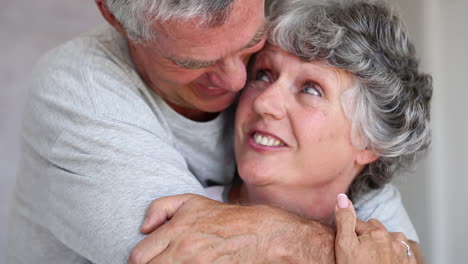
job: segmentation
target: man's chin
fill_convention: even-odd
[[[204,102],[197,107],[198,110],[208,113],[214,114],[222,112],[229,108],[233,104],[236,99],[236,95],[232,95],[228,96],[224,96],[223,98],[221,98],[210,100],[204,100]]]
[[[192,100],[192,104],[186,103],[187,106],[185,107],[175,104],[168,103],[173,109],[181,115],[189,119],[196,121],[208,121],[214,119],[219,113],[224,111],[230,107],[236,100],[236,94],[231,94],[230,96],[226,96],[210,99],[200,99],[196,101]],[[188,102],[188,100],[185,101]]]
[[[183,116],[194,121],[204,122],[212,120],[216,118],[219,114],[220,113],[227,109],[230,105],[231,104],[226,104],[222,105],[213,106],[213,105],[208,106],[204,106],[194,107],[190,109],[188,108],[181,108],[173,109],[177,112]]]

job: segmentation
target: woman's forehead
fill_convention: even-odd
[[[259,53],[256,57],[257,60],[267,60],[273,63],[278,63],[280,67],[284,65],[280,64],[286,59],[287,59],[292,63],[303,66],[312,70],[317,71],[325,75],[330,78],[334,78],[338,75],[345,74],[352,74],[347,71],[331,65],[326,61],[317,59],[317,60],[306,61],[302,59],[296,55],[292,54],[277,46],[271,44],[267,44]]]

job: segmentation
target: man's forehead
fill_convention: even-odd
[[[199,60],[217,60],[227,54],[250,48],[261,42],[265,33],[267,26],[266,21],[264,18],[259,25],[245,29],[241,27],[231,28],[220,27],[202,28],[196,25],[184,23],[185,24],[174,24],[161,28],[158,35],[157,45],[164,56],[185,59],[189,58]]]
[[[227,20],[222,25],[209,27],[203,25],[201,18],[195,18],[187,20],[171,20],[159,23],[155,20],[153,25],[157,38],[157,43],[161,51],[167,55],[176,56],[186,56],[192,54],[197,54],[199,59],[213,59],[214,52],[221,56],[224,53],[230,53],[243,48],[256,36],[258,32],[263,33],[265,26],[264,6],[262,0],[236,0]],[[214,49],[215,51],[209,51],[207,55],[204,49]]]

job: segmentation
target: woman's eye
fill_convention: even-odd
[[[317,96],[322,97],[323,97],[323,92],[322,90],[317,84],[313,83],[306,83],[302,88],[301,92]]]
[[[255,79],[261,81],[268,82],[270,81],[270,77],[269,79],[267,72],[264,70],[261,70],[257,71]]]

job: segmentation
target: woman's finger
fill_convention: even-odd
[[[393,242],[395,255],[396,254],[398,257],[400,262],[398,263],[416,263],[416,259],[412,247],[414,244],[409,241],[404,233],[400,232],[392,232],[394,233],[390,233],[390,234],[394,240]]]
[[[363,234],[367,233],[367,232],[371,227],[368,223],[359,219],[357,219],[356,224],[355,231],[357,235],[357,236],[361,236]]]
[[[369,220],[368,223],[373,226],[378,228],[382,228],[386,229],[386,228],[378,219],[374,218],[373,218]]]
[[[146,234],[150,233],[163,224],[174,215],[177,210],[187,201],[195,197],[195,194],[182,194],[172,196],[164,197],[154,200],[148,208],[144,222],[140,230],[141,232]]]
[[[406,236],[405,237],[404,233],[400,232],[391,232],[390,234],[395,240],[408,242],[408,240]]]
[[[337,231],[336,238],[336,242],[338,247],[349,247],[357,240],[357,236],[355,231],[356,223],[356,215],[354,207],[352,203],[345,194],[339,194],[337,197],[337,202],[335,208],[335,222]]]

